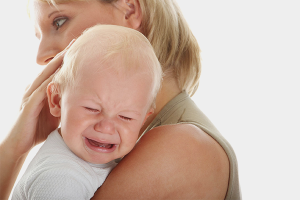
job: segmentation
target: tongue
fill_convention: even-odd
[[[88,138],[89,143],[94,146],[98,147],[107,148],[111,148],[112,146],[112,144],[102,143],[100,143],[96,141],[89,139]]]

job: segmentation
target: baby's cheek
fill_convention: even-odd
[[[90,125],[92,122],[93,121],[84,115],[84,114],[72,112],[69,112],[67,116],[66,115],[66,119],[68,127],[76,130],[80,130],[85,128],[85,127]]]
[[[138,139],[138,133],[136,134],[132,133],[128,138],[128,144],[127,144],[129,148],[133,148],[135,146]]]

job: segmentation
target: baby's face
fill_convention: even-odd
[[[81,158],[91,163],[101,164],[106,163],[114,159],[122,157],[131,151],[135,144],[138,138],[140,129],[148,116],[151,114],[149,110],[151,102],[151,93],[152,85],[151,78],[145,73],[137,71],[127,72],[123,70],[116,71],[112,66],[119,61],[110,59],[111,61],[106,61],[99,70],[97,62],[90,61],[85,63],[79,70],[75,88],[70,87],[66,87],[61,95],[61,99],[60,103],[61,109],[61,133],[65,142],[74,153]]]

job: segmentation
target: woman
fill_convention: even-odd
[[[175,199],[240,199],[236,160],[234,153],[230,146],[210,122],[195,105],[189,97],[196,91],[200,73],[199,47],[175,2],[171,0],[97,0],[79,1],[61,0],[53,1],[31,0],[30,15],[34,23],[36,34],[40,41],[37,59],[37,64],[48,65],[27,90],[24,96],[19,118],[9,134],[0,146],[1,164],[0,181],[1,199],[7,198],[26,157],[32,147],[45,140],[48,134],[58,126],[59,119],[51,118],[45,99],[45,88],[60,65],[65,51],[64,49],[72,39],[77,37],[87,28],[99,23],[126,26],[140,31],[149,39],[162,65],[165,76],[161,90],[157,97],[155,112],[146,122],[140,134],[140,139],[133,151],[123,159],[117,167],[113,170],[104,183],[95,194],[94,199]]]

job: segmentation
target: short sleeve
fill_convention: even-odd
[[[47,199],[51,200],[55,199],[56,200],[79,200],[90,199],[94,194],[90,192],[90,188],[84,185],[84,177],[81,178],[82,174],[78,173],[74,170],[67,168],[62,167],[60,168],[51,169],[42,172],[36,175],[33,180],[27,182],[31,185],[27,185],[27,195],[28,199],[33,200],[47,200]]]

